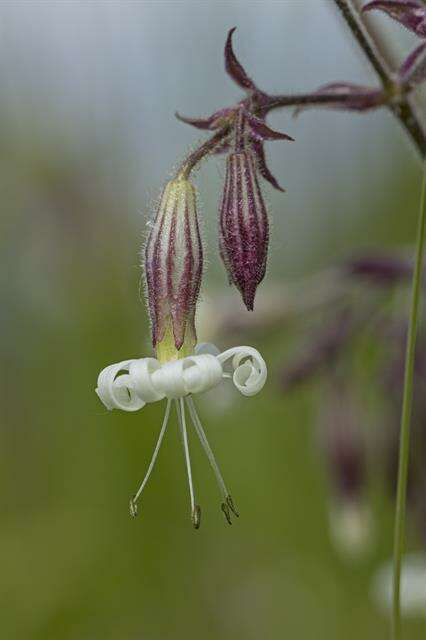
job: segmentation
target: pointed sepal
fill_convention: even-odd
[[[420,0],[373,0],[365,5],[361,11],[366,12],[377,10],[382,11],[411,31],[420,37],[426,38],[426,5]]]
[[[251,146],[254,153],[258,171],[264,179],[270,183],[274,188],[282,192],[285,192],[285,189],[279,184],[277,180],[274,176],[270,171],[266,163],[265,153],[264,151],[263,144],[257,140],[253,140]]]
[[[234,81],[240,87],[247,91],[257,92],[258,90],[255,84],[248,75],[243,67],[238,60],[233,50],[232,37],[237,27],[233,27],[228,33],[224,51],[225,63],[225,69],[228,74]]]
[[[249,128],[254,138],[259,141],[270,140],[281,140],[294,141],[294,139],[288,135],[284,133],[276,131],[272,129],[266,124],[264,120],[255,116],[247,111],[243,111],[248,124]]]
[[[219,128],[225,124],[226,120],[229,115],[233,113],[234,109],[230,108],[224,108],[214,113],[209,117],[205,118],[190,118],[182,115],[175,111],[175,117],[182,122],[189,125],[202,130],[215,130]]]
[[[412,52],[410,54],[400,68],[398,75],[401,85],[404,86],[414,87],[426,81],[426,41],[424,41]]]

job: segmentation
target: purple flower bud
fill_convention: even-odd
[[[151,320],[153,345],[157,350],[157,356],[178,357],[175,351],[185,347],[183,355],[187,355],[186,351],[191,352],[196,343],[195,316],[196,305],[200,287],[203,263],[203,253],[196,208],[196,196],[194,188],[188,180],[179,178],[168,183],[163,192],[159,208],[149,235],[145,250],[145,269],[149,311]]]
[[[426,37],[426,7],[422,0],[373,0],[363,7],[363,11],[379,10],[384,12],[417,35],[424,38]]]
[[[224,192],[220,209],[219,229],[220,247],[220,253],[228,273],[230,282],[236,285],[241,293],[247,309],[252,310],[256,289],[265,274],[269,234],[269,229],[267,212],[258,181],[255,159],[251,151],[247,150],[229,154],[227,160]]]

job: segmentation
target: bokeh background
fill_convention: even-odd
[[[2,379],[0,477],[1,497],[0,564],[1,637],[13,640],[158,640],[287,638],[372,639],[385,637],[388,621],[372,592],[376,574],[391,555],[393,501],[370,460],[369,518],[373,520],[354,553],[332,533],[333,492],[318,434],[323,390],[321,379],[285,394],[280,383],[283,368],[303,343],[305,325],[316,320],[316,308],[291,304],[311,291],[303,285],[349,256],[384,249],[409,249],[413,242],[420,187],[420,160],[398,124],[385,111],[363,116],[312,110],[293,120],[289,111],[273,113],[269,122],[293,136],[297,142],[268,144],[271,168],[288,191],[285,195],[266,189],[273,223],[268,277],[259,294],[256,311],[248,318],[236,291],[228,289],[217,251],[216,215],[224,171],[222,159],[211,159],[197,174],[208,259],[202,297],[199,337],[227,348],[243,337],[267,356],[271,376],[262,395],[248,400],[222,389],[198,400],[198,407],[242,517],[230,528],[223,520],[213,477],[194,436],[191,440],[194,470],[203,516],[201,530],[193,532],[189,518],[186,479],[177,430],[172,424],[136,521],[127,514],[128,499],[142,478],[154,445],[164,407],[152,404],[138,414],[107,413],[93,392],[98,373],[106,364],[150,353],[149,331],[140,284],[139,252],[158,194],[178,161],[203,137],[174,119],[174,110],[198,117],[237,100],[240,92],[224,74],[222,52],[227,30],[236,24],[235,48],[243,64],[263,89],[273,92],[307,91],[331,80],[377,83],[329,0],[156,0],[2,0],[0,7],[0,45],[1,325]],[[390,55],[397,61],[413,46],[413,37],[385,18],[371,18]],[[360,420],[377,433],[386,428],[380,401],[369,395]],[[407,638],[426,637],[425,604],[406,620]],[[357,359],[357,387],[367,391],[371,381],[371,348]],[[409,548],[421,552],[422,536],[410,527]],[[241,324],[241,333],[229,331],[228,312]],[[287,310],[274,324],[267,314],[285,305]],[[398,311],[406,310],[407,291],[398,291]]]

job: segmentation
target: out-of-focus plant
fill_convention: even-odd
[[[332,306],[325,305],[316,321],[316,325],[295,349],[297,353],[293,361],[283,367],[280,377],[282,389],[285,393],[319,376],[326,390],[319,395],[320,415],[330,417],[320,422],[326,425],[327,457],[333,494],[351,503],[364,485],[367,460],[372,457],[382,459],[376,470],[381,469],[394,496],[398,453],[398,429],[395,421],[402,399],[401,391],[404,375],[404,350],[407,333],[407,321],[399,310],[400,295],[408,283],[412,268],[408,259],[392,254],[363,255],[337,267],[335,276],[337,303]],[[413,422],[416,437],[416,450],[410,476],[414,488],[410,492],[410,513],[418,524],[421,507],[420,496],[424,487],[421,469],[426,458],[425,403],[426,344],[422,335],[416,350],[416,383]],[[364,428],[369,419],[365,411],[361,411],[354,389],[358,386],[366,393],[374,392],[384,406],[385,422],[380,439],[377,431]],[[357,381],[358,375],[354,354],[361,346],[372,358],[371,375],[366,379],[363,367],[362,381]],[[426,532],[420,528],[423,537]]]

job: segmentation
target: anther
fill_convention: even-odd
[[[138,510],[137,505],[134,498],[132,497],[130,500],[129,504],[130,514],[132,517],[136,517],[138,513]]]
[[[230,495],[227,495],[226,499],[226,503],[229,507],[234,515],[237,517],[239,517],[239,513],[236,508]]]
[[[195,529],[199,529],[201,522],[201,509],[199,505],[195,505],[193,511],[192,509],[191,518],[194,528]]]
[[[230,514],[230,510],[228,504],[224,502],[224,503],[221,504],[221,510],[222,510],[229,525],[232,525],[231,515]]]

